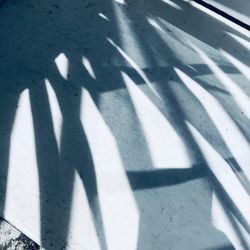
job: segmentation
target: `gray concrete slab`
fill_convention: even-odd
[[[33,240],[46,249],[96,250],[100,249],[121,250],[174,250],[249,249],[250,215],[249,185],[250,141],[249,121],[250,91],[249,55],[250,33],[188,1],[174,0],[138,1],[106,0],[87,1],[31,0],[7,0],[0,5],[0,208],[0,214]]]

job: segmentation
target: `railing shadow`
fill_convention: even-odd
[[[63,1],[39,1],[35,3],[27,1],[21,2],[13,0],[3,2],[0,11],[0,134],[0,159],[1,197],[0,214],[4,216],[11,142],[11,136],[20,95],[25,89],[29,91],[35,138],[37,165],[39,178],[41,235],[41,245],[47,249],[60,249],[66,247],[69,236],[75,173],[80,175],[86,194],[95,228],[102,249],[108,249],[107,245],[94,162],[87,135],[81,120],[82,88],[87,90],[116,140],[118,150],[141,215],[138,245],[138,249],[151,249],[165,244],[163,238],[172,239],[171,246],[183,249],[184,245],[195,246],[199,249],[220,243],[231,244],[224,235],[212,227],[209,208],[201,211],[200,207],[211,207],[211,194],[213,188],[220,192],[226,207],[238,218],[244,228],[247,224],[216,177],[209,168],[205,155],[187,125],[188,121],[223,159],[233,159],[237,172],[241,172],[240,166],[209,115],[192,91],[182,84],[173,68],[176,67],[186,73],[217,99],[239,128],[247,142],[250,138],[245,125],[249,123],[246,117],[239,117],[240,108],[232,100],[227,90],[221,84],[214,84],[205,76],[212,73],[207,66],[190,48],[186,40],[188,36],[203,49],[207,49],[218,59],[218,48],[222,49],[249,66],[249,57],[234,39],[225,32],[235,32],[230,28],[195,9],[184,1],[174,1],[181,9],[170,8],[162,1],[128,1],[123,5],[111,0],[87,2],[77,0],[73,2]],[[143,94],[159,111],[174,129],[187,149],[188,155],[193,164],[191,168],[175,169],[168,166],[164,169],[157,169],[152,158],[146,135],[121,72],[128,75]],[[44,79],[49,79],[59,105],[62,116],[60,140],[59,145],[55,134],[53,117]],[[162,221],[156,216],[154,225],[151,216],[156,214],[162,204],[166,210],[164,219],[176,217],[176,221]],[[232,65],[222,60],[220,66],[226,74],[239,74],[238,70]],[[193,231],[203,230],[195,243],[188,242],[196,233],[186,231],[183,225],[190,223],[190,217],[193,221],[191,227]],[[55,60],[62,52],[66,58],[65,75],[61,73]],[[174,206],[163,201],[157,203],[157,199],[168,199],[167,195],[176,199]],[[188,195],[197,194],[190,203],[183,195],[184,188]],[[160,238],[150,243],[151,236],[158,233]],[[82,58],[87,58],[89,67],[83,65]],[[145,204],[155,203],[154,207],[145,208]],[[119,10],[124,15],[119,17],[115,11]]]

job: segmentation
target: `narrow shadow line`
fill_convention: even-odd
[[[240,242],[244,248],[244,249],[248,249],[248,244],[244,238],[241,232],[238,224],[237,224],[233,215],[234,215],[234,210],[233,212],[231,205],[229,208],[226,203],[225,205],[223,201],[222,203],[222,205],[226,214],[228,217],[237,235]],[[223,193],[221,191],[215,190],[215,191],[220,199],[222,202],[224,198]],[[244,226],[239,219],[239,223],[244,227]],[[238,220],[237,216],[236,217]]]
[[[56,212],[58,208],[55,204],[55,199],[59,194],[58,181],[59,155],[55,135],[53,129],[53,123],[49,105],[48,97],[45,86],[41,84],[40,87],[34,86],[36,87],[30,89],[30,97],[35,139],[35,147],[36,151],[39,180],[40,204],[40,218],[41,224],[40,228],[41,240],[42,245],[48,249],[53,248],[53,240],[52,232],[57,228],[59,233],[61,229],[57,225],[57,214]]]
[[[207,172],[205,168],[197,167],[191,167],[193,168],[181,169],[162,169],[143,171],[126,171],[131,186],[133,190],[139,190],[168,186],[176,185],[190,181],[200,178],[206,177],[207,176]]]
[[[220,15],[236,24],[248,30],[249,32],[250,30],[250,25],[247,24],[232,16],[217,8],[212,5],[205,2],[201,0],[192,0],[195,2],[212,11]]]
[[[217,178],[211,172],[211,176],[210,180],[218,195],[223,203],[225,204],[226,208],[226,209],[230,209],[230,210],[238,220],[248,233],[250,233],[250,227],[246,219],[242,213],[241,213],[236,205],[233,201],[228,193],[224,188]]]
[[[235,250],[235,248],[234,247],[229,245],[224,245],[226,246],[221,246],[205,249],[206,250]]]

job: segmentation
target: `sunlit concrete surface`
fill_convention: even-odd
[[[95,0],[91,1],[41,0],[4,0],[0,7],[0,215],[45,249],[100,250],[250,250],[250,201],[249,197],[250,163],[250,32],[220,16],[191,1],[173,0]]]

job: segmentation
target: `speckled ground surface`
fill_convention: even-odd
[[[0,249],[3,250],[42,250],[42,248],[40,247],[34,242],[6,221],[1,218],[0,219]]]
[[[249,189],[250,171],[250,110],[249,53],[250,36],[249,32],[222,21],[198,8],[192,1],[169,0],[5,0],[0,7],[0,215],[47,250],[101,250],[204,250],[225,249],[250,250],[250,212]],[[22,239],[20,235],[15,239]]]

